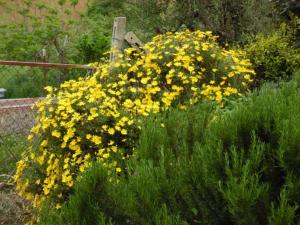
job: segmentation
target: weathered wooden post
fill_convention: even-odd
[[[140,39],[131,31],[132,32],[128,32],[125,36],[125,39],[129,45],[133,48],[134,48],[139,52],[141,52],[144,45]]]
[[[43,75],[44,85],[44,89],[47,85],[47,70],[44,66],[43,71]],[[44,63],[46,63],[47,59],[46,60],[47,54],[47,50],[44,48],[43,48],[41,53],[43,60]],[[43,88],[43,92],[46,93],[46,92]]]
[[[112,39],[112,43],[110,57],[110,62],[115,62],[118,60],[118,56],[122,51],[123,45],[124,47],[124,43],[126,32],[126,17],[116,17],[114,21]]]

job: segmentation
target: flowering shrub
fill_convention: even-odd
[[[48,95],[46,99],[39,103],[37,122],[28,138],[31,144],[26,157],[18,163],[15,178],[18,192],[27,199],[32,201],[35,207],[39,206],[42,201],[49,200],[58,208],[67,198],[78,175],[88,167],[93,160],[98,160],[113,173],[119,173],[125,170],[124,161],[133,154],[136,140],[139,134],[139,122],[141,117],[167,110],[171,107],[178,106],[183,109],[202,100],[217,101],[222,107],[228,98],[240,95],[247,90],[247,85],[252,81],[254,72],[249,61],[245,58],[243,53],[224,49],[218,46],[216,42],[216,37],[209,32],[194,32],[186,31],[178,33],[169,33],[155,37],[151,42],[144,46],[145,51],[140,53],[130,48],[125,50],[125,54],[119,56],[119,61],[115,63],[102,63],[98,65],[95,74],[90,77],[76,81],[69,81],[61,85],[59,90],[48,87]]]
[[[267,35],[263,35],[261,34],[254,37],[249,44],[245,47],[245,51],[246,51],[249,58],[252,62],[257,75],[254,86],[260,86],[263,82],[268,81],[275,81],[286,80],[290,79],[294,71],[300,67],[300,50],[296,47],[297,37],[297,30],[300,30],[300,18],[295,18],[294,25],[290,27],[283,23],[280,30],[273,31],[273,32]]]

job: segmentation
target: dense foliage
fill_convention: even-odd
[[[165,1],[155,0],[134,1],[130,0],[121,1],[111,0],[91,0],[86,5],[86,10],[80,13],[75,10],[80,1],[66,0],[62,1],[58,0],[56,4],[46,4],[42,1],[36,0],[28,0],[18,9],[9,7],[10,2],[0,1],[0,10],[9,12],[18,17],[19,21],[4,23],[0,28],[0,57],[7,59],[30,60],[44,60],[40,53],[44,47],[48,52],[47,60],[54,62],[65,62],[88,63],[99,60],[102,55],[109,47],[113,18],[119,16],[126,16],[128,20],[128,30],[134,30],[142,40],[147,41],[157,34],[169,31],[177,31],[187,28],[194,30],[211,30],[220,37],[219,42],[233,42],[237,41],[243,43],[246,36],[250,34],[267,33],[278,25],[280,13],[287,13],[291,19],[291,13],[297,15],[299,3],[292,1],[283,1],[253,0],[245,1],[233,0],[195,1],[169,0]]]
[[[292,26],[286,24],[282,24],[281,29],[273,32],[267,35],[260,34],[251,39],[250,43],[245,46],[245,50],[252,62],[255,66],[256,75],[255,86],[257,87],[261,85],[266,81],[270,81],[289,80],[292,74],[296,69],[300,68],[300,49],[297,45],[297,32],[299,32],[300,26],[300,20],[298,17],[292,24]]]
[[[120,173],[126,169],[124,164],[127,158],[133,154],[139,132],[140,118],[155,113],[166,111],[175,106],[186,109],[191,105],[204,100],[214,101],[222,107],[231,99],[242,94],[247,91],[247,85],[253,81],[254,72],[251,68],[251,63],[245,57],[244,53],[221,48],[216,42],[216,37],[209,32],[194,32],[187,31],[178,33],[169,33],[156,37],[144,47],[147,54],[143,52],[138,53],[131,49],[125,50],[126,55],[120,55],[120,61],[111,64],[105,63],[98,65],[98,69],[94,75],[85,79],[73,80],[62,84],[59,90],[48,87],[49,96],[39,104],[37,123],[29,137],[30,145],[28,156],[19,162],[17,166],[16,179],[17,189],[26,199],[34,202],[34,206],[39,206],[42,201],[49,200],[59,208],[61,203],[66,200],[79,173],[84,171],[95,159],[102,162],[104,166],[110,169],[111,173]]]
[[[237,41],[241,41],[244,35],[249,33],[266,32],[273,26],[277,18],[273,3],[267,0],[251,0],[247,1],[233,0],[218,0],[210,1],[200,0],[196,1],[184,0],[151,0],[137,1],[127,0],[123,1],[109,0],[93,0],[90,5],[88,13],[89,16],[96,17],[99,15],[114,15],[112,16],[124,15],[128,17],[129,24],[129,28],[133,30],[146,40],[158,33],[162,33],[168,31],[177,31],[183,28],[187,28],[193,30],[201,29],[202,30],[211,30],[222,37],[221,41],[226,41],[230,42]]]
[[[56,62],[65,62],[88,63],[99,60],[102,55],[109,47],[113,18],[119,16],[126,16],[128,20],[128,30],[134,30],[142,40],[147,41],[159,33],[163,33],[167,31],[177,31],[187,28],[193,30],[210,30],[222,37],[220,41],[224,42],[243,41],[244,36],[250,33],[267,32],[274,26],[278,14],[274,9],[274,3],[267,0],[259,0],[241,1],[237,0],[193,1],[171,0],[164,1],[158,0],[135,1],[129,0],[122,1],[110,0],[93,0],[86,6],[86,10],[81,13],[77,12],[75,7],[79,1],[66,0],[62,1],[56,0],[57,4],[47,4],[43,1],[35,0],[28,0],[16,8],[8,7],[13,3],[1,1],[0,10],[9,12],[19,18],[17,21],[3,23],[0,27],[0,59],[34,60],[38,61],[45,60],[41,55],[41,51],[44,47],[48,51],[47,61]]]
[[[290,14],[294,14],[299,17],[300,15],[300,2],[295,0],[271,0],[276,4],[277,8],[277,9],[280,13],[280,15],[288,19],[291,19],[292,15]]]
[[[143,124],[140,138],[134,156],[129,159],[126,173],[113,178],[118,182],[111,181],[106,168],[99,164],[95,164],[85,172],[75,185],[75,192],[59,212],[46,206],[40,220],[40,224],[101,225],[147,224],[166,225],[208,224],[265,225],[299,224],[300,188],[299,176],[300,120],[300,73],[296,79],[289,83],[282,84],[280,88],[274,89],[274,85],[270,85],[236,103],[231,110],[214,111],[210,104],[199,104],[191,107],[186,111],[175,109],[165,113],[149,117]]]

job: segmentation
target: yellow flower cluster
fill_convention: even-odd
[[[129,128],[134,125],[132,116],[120,113],[116,99],[106,94],[103,87],[94,76],[86,79],[81,79],[78,81],[70,81],[63,84],[58,92],[49,87],[47,88],[48,94],[47,98],[38,104],[38,118],[36,126],[32,128],[31,133],[28,138],[31,146],[29,150],[30,155],[19,162],[17,166],[17,172],[15,176],[17,188],[22,196],[29,200],[33,200],[34,206],[38,206],[44,200],[48,198],[55,199],[55,203],[62,201],[64,196],[69,188],[73,186],[74,180],[79,172],[83,171],[89,166],[91,159],[96,157],[100,160],[104,160],[107,166],[113,166],[117,172],[121,172],[120,162],[124,156],[119,146],[125,147],[128,139],[130,139]],[[30,178],[26,179],[25,186],[22,178],[25,172],[30,174]],[[112,160],[105,160],[109,158]]]
[[[32,201],[36,207],[46,200],[50,200],[59,208],[61,203],[65,200],[79,173],[85,170],[93,160],[101,160],[112,172],[119,173],[124,169],[124,160],[132,154],[139,131],[138,124],[141,117],[167,110],[172,107],[177,106],[183,109],[202,100],[211,100],[223,105],[230,96],[236,96],[247,90],[247,84],[252,81],[254,73],[249,62],[242,52],[222,49],[216,42],[217,37],[213,36],[210,32],[186,32],[170,33],[156,37],[144,47],[144,51],[140,53],[131,48],[125,50],[124,55],[119,55],[119,61],[115,63],[103,63],[96,65],[96,71],[93,76],[75,81],[69,81],[61,85],[59,90],[47,87],[48,94],[47,98],[39,103],[37,122],[28,138],[30,142],[29,154],[17,164],[17,171],[15,177],[17,189],[22,196]]]

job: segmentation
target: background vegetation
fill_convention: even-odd
[[[168,31],[176,31],[187,28],[193,30],[199,29],[212,31],[220,37],[219,41],[223,43],[244,42],[248,34],[267,33],[278,26],[282,20],[291,20],[291,13],[299,16],[299,4],[292,1],[282,1],[254,0],[242,1],[236,0],[192,1],[170,0],[165,1],[157,0],[126,0],[122,1],[112,0],[102,0],[78,1],[74,0],[54,1],[49,4],[41,0],[29,0],[21,3],[2,1],[0,5],[1,12],[6,12],[3,16],[8,15],[14,20],[2,20],[1,33],[0,58],[34,60],[44,60],[39,53],[45,47],[48,51],[47,61],[86,63],[99,60],[102,53],[109,48],[113,18],[117,16],[128,16],[128,30],[134,30],[144,42],[149,41],[154,35]],[[187,10],[179,10],[183,8]],[[279,19],[280,14],[282,19]]]
[[[261,79],[274,80],[289,78],[293,69],[299,65],[297,56],[298,52],[294,50],[293,46],[299,46],[299,20],[296,19],[299,14],[299,3],[291,0],[252,0],[242,1],[236,0],[192,1],[170,0],[165,1],[157,0],[125,0],[121,1],[113,0],[61,0],[53,1],[49,4],[41,0],[29,0],[25,1],[0,1],[0,8],[3,19],[0,28],[0,59],[11,60],[42,61],[66,63],[78,63],[83,64],[98,61],[109,48],[113,19],[117,16],[126,16],[128,20],[128,30],[132,30],[145,42],[149,41],[155,35],[169,31],[178,31],[186,29],[195,30],[210,30],[219,37],[218,42],[223,45],[227,44],[245,46],[246,50],[250,49],[249,57],[257,63],[256,70]],[[7,88],[9,93],[8,97],[26,97],[35,96],[42,91],[37,89],[32,83],[40,83],[41,72],[28,83],[25,75],[8,77],[9,73],[26,74],[30,71],[6,71],[1,72],[0,86]],[[17,94],[18,90],[16,86],[24,83],[29,90],[33,90],[32,94],[25,92]],[[274,66],[267,55],[277,54],[276,59],[280,61]],[[282,22],[286,23],[285,31],[278,32]],[[42,49],[47,49],[47,57],[42,57]],[[53,79],[57,79],[57,74],[53,73]],[[69,80],[74,74],[66,75]],[[283,72],[274,74],[277,69]],[[289,55],[290,50],[294,53]],[[261,51],[268,48],[266,52]],[[283,40],[278,43],[278,39]],[[258,82],[257,86],[263,82]]]

